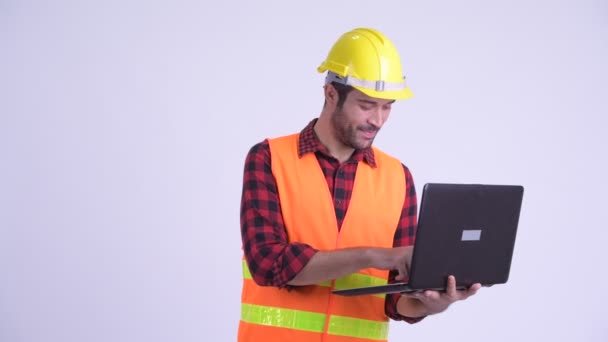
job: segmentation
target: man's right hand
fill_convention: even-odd
[[[402,280],[408,277],[411,257],[413,249],[410,245],[406,247],[387,248],[369,247],[356,247],[331,251],[317,251],[307,264],[288,284],[294,286],[299,286],[315,284],[325,281],[342,277],[366,268],[373,268],[385,270],[395,270],[399,273],[396,277],[397,280]]]
[[[413,250],[413,246],[405,246],[407,247],[385,248],[373,248],[369,250],[372,261],[372,267],[375,268],[385,270],[396,270],[398,273],[395,280],[404,280],[409,276],[409,272]]]

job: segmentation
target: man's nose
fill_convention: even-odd
[[[376,128],[380,128],[383,125],[384,121],[384,114],[382,109],[381,108],[377,108],[372,111],[372,112],[369,118],[368,119],[368,123],[376,127]]]

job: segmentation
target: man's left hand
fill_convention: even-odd
[[[481,284],[478,283],[474,284],[465,290],[456,290],[456,280],[454,276],[450,275],[447,280],[446,292],[441,292],[430,290],[426,290],[421,292],[404,294],[402,295],[413,299],[417,299],[426,310],[428,315],[439,313],[445,310],[453,303],[457,301],[466,299],[476,293],[481,288]]]

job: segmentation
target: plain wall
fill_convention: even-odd
[[[516,340],[608,341],[605,253],[607,238],[606,181],[608,46],[608,6],[605,1],[342,1],[247,1],[237,2],[173,1],[0,1],[0,342],[137,341],[235,341],[240,312],[241,264],[239,214],[243,161],[249,148],[262,139],[298,131],[321,112],[323,76],[315,70],[341,33],[362,25],[380,29],[392,39],[400,52],[413,99],[396,103],[390,118],[374,144],[402,160],[411,170],[419,190],[425,182],[520,184],[526,189],[509,283],[483,290],[476,296],[418,324],[391,323],[390,340],[512,341]]]

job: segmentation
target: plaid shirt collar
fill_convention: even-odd
[[[301,158],[304,154],[319,152],[325,155],[333,158],[325,146],[321,142],[314,131],[314,126],[317,120],[318,119],[314,119],[300,132],[298,144],[298,156]],[[364,161],[375,169],[376,165],[373,149],[370,147],[361,150],[356,150],[350,158],[348,162],[355,162]]]

